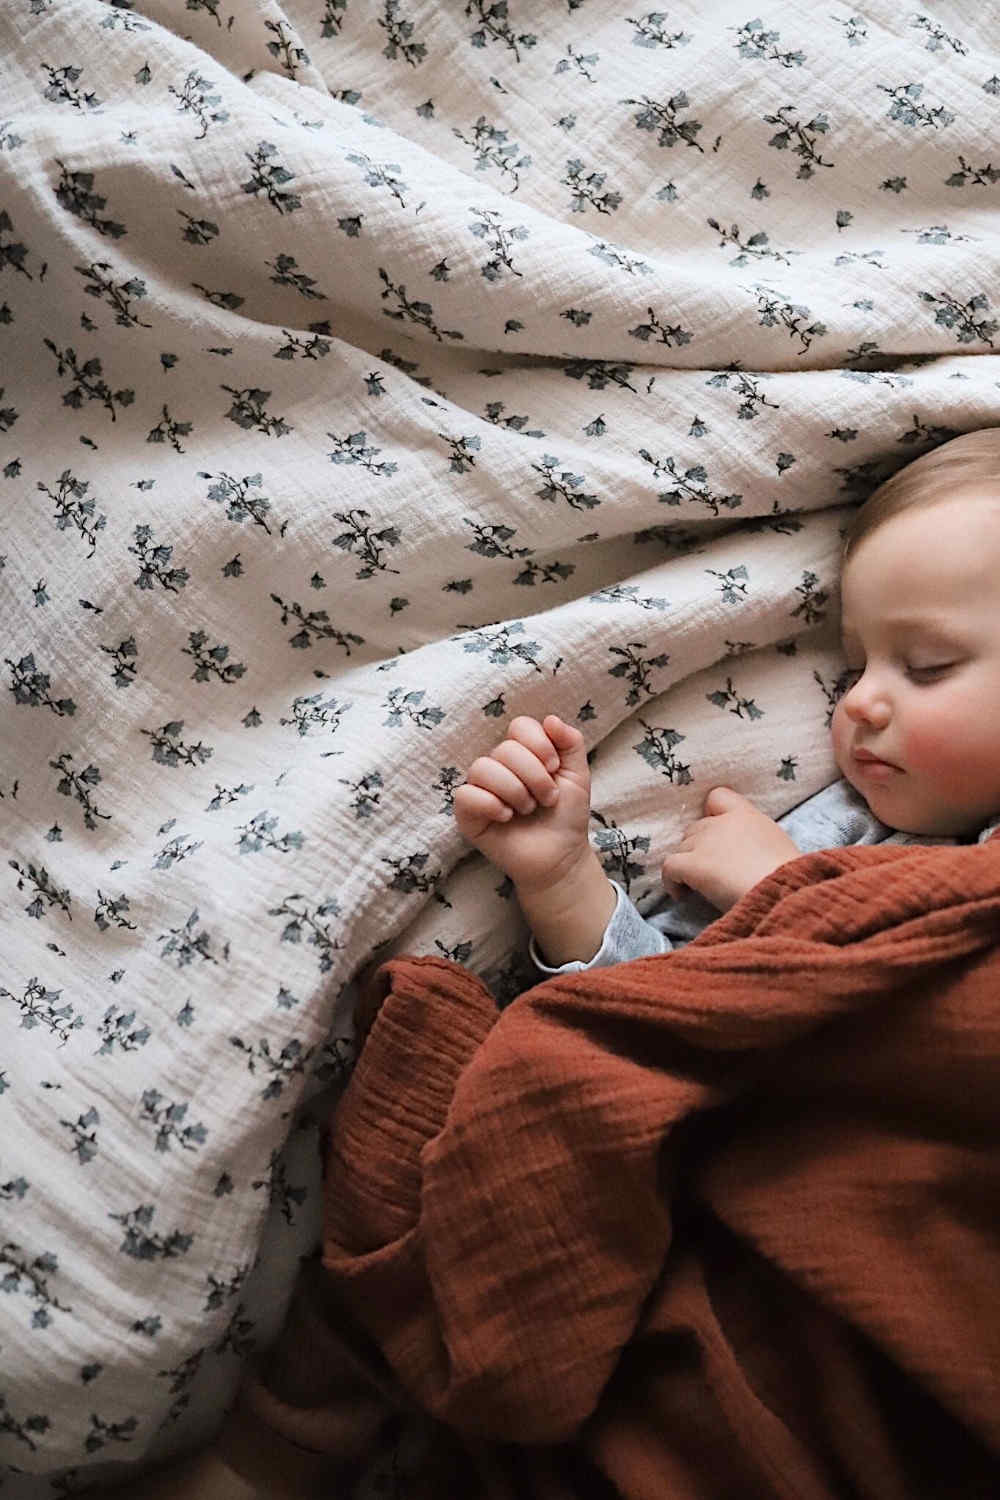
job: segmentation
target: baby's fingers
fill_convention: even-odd
[[[551,773],[559,768],[559,754],[550,737],[538,720],[523,715],[515,718],[510,722],[508,731],[509,737],[505,743],[509,746],[516,742],[532,753],[546,770]]]
[[[672,851],[663,861],[661,868],[661,881],[668,899],[677,900],[690,888],[683,879],[683,873],[687,862],[685,856],[687,852],[678,848]]]
[[[539,802],[549,806],[555,799],[553,782],[536,756],[519,742],[508,737],[488,756],[481,757],[474,761],[467,774],[467,781],[491,791],[523,816],[531,813]]]
[[[454,812],[459,829],[463,836],[471,840],[479,838],[493,822],[508,822],[513,816],[513,809],[493,793],[477,786],[466,784],[456,790],[454,800]]]

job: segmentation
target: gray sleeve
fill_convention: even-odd
[[[660,954],[670,951],[673,945],[661,929],[643,918],[619,884],[612,880],[611,884],[617,892],[617,904],[605,930],[602,942],[596,954],[588,961],[570,961],[560,966],[549,966],[541,958],[533,935],[529,941],[529,953],[532,961],[543,973],[551,975],[576,972],[587,969],[608,966],[639,957]]]
[[[588,962],[575,960],[556,967],[543,962],[533,936],[529,943],[529,955],[539,971],[551,975],[607,966],[639,957],[673,951],[692,939],[720,913],[696,891],[685,892],[675,900],[660,900],[644,917],[616,881],[611,881],[617,893],[617,905],[607,925],[599,950]],[[882,842],[892,831],[875,819],[863,799],[845,778],[821,790],[776,821],[803,853],[850,844]]]
[[[558,974],[611,965],[648,955],[668,952],[683,946],[720,915],[717,909],[697,892],[687,891],[675,900],[660,900],[644,917],[617,882],[611,881],[619,896],[598,952],[588,961],[572,961],[556,968],[543,963],[533,937],[529,943],[529,953],[534,964],[545,974]],[[860,793],[843,777],[810,797],[776,820],[802,853],[850,845],[907,841],[907,835],[900,835],[874,817]],[[919,842],[951,842],[945,839],[923,839]]]

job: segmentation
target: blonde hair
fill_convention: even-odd
[[[843,565],[863,539],[902,511],[929,507],[955,494],[987,489],[1000,499],[1000,427],[976,430],[951,439],[907,464],[878,486],[857,510],[848,527],[842,553]]]

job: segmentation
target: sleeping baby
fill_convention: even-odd
[[[607,878],[589,841],[590,774],[582,732],[555,715],[513,718],[505,740],[473,762],[453,801],[461,834],[510,878],[531,931],[531,960],[546,974],[568,972],[665,952],[682,945],[777,867],[805,852],[851,844],[982,842],[1000,829],[1000,427],[964,434],[918,458],[883,483],[857,511],[845,541],[841,584],[843,645],[851,681],[832,715],[832,749],[843,777],[775,822],[732,788],[716,787],[705,796],[702,818],[691,824],[661,864],[667,901],[644,919],[618,884]]]
[[[844,547],[841,627],[851,681],[832,718],[833,751],[843,777],[775,822],[734,790],[717,786],[705,797],[704,812],[662,862],[668,900],[645,921],[620,886],[606,877],[589,842],[590,776],[582,733],[556,715],[514,718],[507,737],[489,754],[476,759],[455,795],[455,818],[464,837],[511,878],[532,932],[530,955],[546,975],[608,965],[681,947],[773,870],[804,853],[845,844],[981,842],[1000,829],[1000,613],[996,605],[1000,560],[1000,428],[964,435],[921,457],[891,478],[858,510]],[[297,1393],[288,1409],[264,1391],[269,1420],[292,1422],[292,1441],[281,1439],[251,1410],[208,1451],[127,1488],[132,1500],[245,1500],[282,1494],[330,1493],[327,1447],[368,1442],[383,1421],[384,1409],[356,1379],[364,1358],[354,1346],[341,1357],[336,1337],[328,1350],[322,1312],[293,1327],[278,1377]],[[341,1400],[347,1391],[349,1417],[327,1427],[324,1402]],[[388,1175],[356,1201],[377,1206]],[[387,1189],[386,1210],[393,1225],[404,1211]],[[348,1267],[384,1261],[382,1245]],[[419,1345],[421,1322],[415,1320],[405,1336]],[[398,1244],[422,1244],[410,1229]],[[411,1271],[402,1282],[411,1297]],[[301,1443],[307,1422],[313,1440]]]

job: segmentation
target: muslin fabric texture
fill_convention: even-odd
[[[833,779],[826,723],[845,681],[836,632],[840,532],[877,480],[952,434],[997,422],[997,66],[991,9],[961,4],[926,15],[880,0],[859,10],[779,0],[760,14],[728,2],[649,9],[619,0],[266,0],[7,0],[0,10],[0,826],[4,901],[0,902],[0,1455],[6,1500],[32,1500],[199,1445],[219,1423],[245,1360],[271,1340],[319,1226],[318,1097],[349,1075],[357,970],[399,952],[446,956],[474,968],[506,1002],[535,980],[511,887],[456,834],[453,789],[517,713],[557,712],[585,733],[594,773],[592,840],[607,871],[643,909],[659,897],[659,854],[718,782],[731,783],[777,817]]]
[[[1000,944],[1000,838],[978,845],[936,848],[868,846],[804,855],[775,871],[681,951],[544,980],[500,1013],[481,979],[447,959],[398,956],[373,975],[368,1042],[329,1129],[323,1250],[302,1276],[293,1324],[247,1383],[229,1449],[238,1456],[238,1424],[264,1421],[282,1440],[354,1465],[381,1401],[385,1417],[418,1410],[441,1425],[430,1450],[435,1484],[450,1463],[454,1486],[423,1489],[418,1465],[403,1493],[483,1497],[779,1500],[927,1500],[990,1495],[1000,1461],[1000,1324],[994,1291],[1000,1267]],[[350,1419],[367,1392],[366,1423]]]

